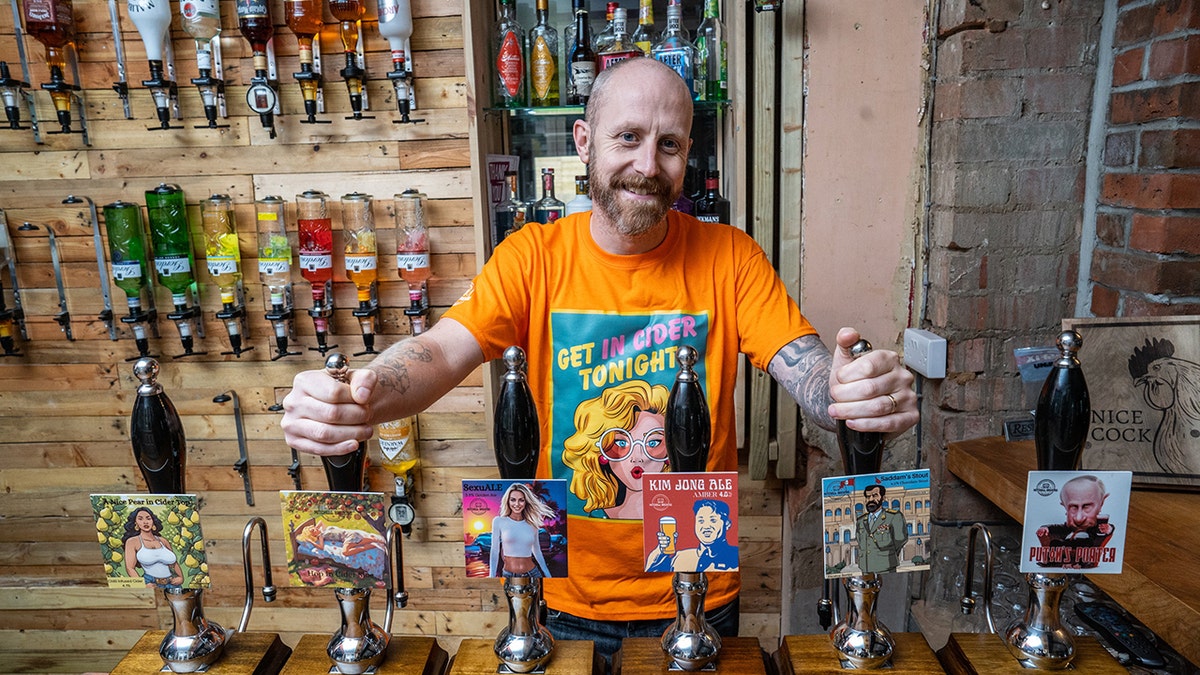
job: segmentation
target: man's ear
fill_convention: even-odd
[[[590,136],[590,128],[586,121],[582,120],[575,120],[573,128],[573,138],[577,153],[581,161],[586,165],[589,161],[589,156],[588,151]]]

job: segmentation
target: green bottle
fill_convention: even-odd
[[[187,293],[194,283],[194,257],[191,245],[184,194],[181,188],[175,185],[161,184],[156,188],[145,192],[156,271],[161,284],[171,291],[176,306],[187,304]]]
[[[120,320],[131,327],[141,357],[149,355],[145,323],[152,323],[155,314],[152,292],[149,296],[149,313],[142,308],[142,291],[150,289],[149,270],[145,237],[140,206],[119,200],[103,206],[104,220],[109,242],[109,253],[112,275],[116,285],[124,291],[127,297],[128,314]]]

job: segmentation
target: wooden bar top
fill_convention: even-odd
[[[449,657],[433,637],[403,636],[393,636],[388,646],[385,658],[375,671],[376,675],[442,675]],[[328,673],[332,665],[326,651],[331,635],[323,634],[308,634],[301,637],[280,675],[318,675]]]
[[[602,658],[595,651],[593,642],[587,641],[556,641],[550,660],[545,665],[545,675],[602,675],[604,668]],[[449,675],[496,675],[499,661],[493,649],[495,639],[463,639],[449,669]]]
[[[988,633],[956,633],[951,635],[947,644],[938,654],[946,673],[953,675],[1023,675],[1040,672],[1052,672],[1040,669],[1026,669],[1010,652],[1000,636]],[[1072,662],[1073,671],[1053,671],[1058,672],[1073,672],[1090,675],[1126,675],[1129,671],[1118,663],[1093,637],[1075,637],[1076,655]]]
[[[248,632],[244,633],[234,633],[226,644],[220,659],[207,669],[207,673],[223,675],[274,675],[280,671],[292,650],[283,644],[277,634],[271,633]],[[130,651],[111,672],[111,675],[138,675],[160,672],[164,665],[159,653],[160,646],[168,630],[153,630],[145,633]]]
[[[1200,580],[1200,499],[1197,495],[1175,492],[1135,490],[1131,498],[1122,574],[1087,574],[1090,582],[1100,588],[1182,655],[1194,663],[1200,661]],[[990,437],[949,444],[948,468],[1019,522],[1023,521],[1026,487],[1028,472],[1037,468],[1033,441],[1007,442],[1001,437]]]
[[[859,671],[841,667],[841,656],[834,648],[829,635],[823,633],[791,636],[785,636],[776,655],[776,662],[781,675],[842,675]],[[890,667],[876,671],[893,675],[925,675],[942,672],[942,666],[921,633],[893,633],[895,647]]]
[[[661,638],[624,638],[621,649],[613,657],[613,675],[666,675],[670,672],[680,673],[684,671],[669,671],[670,661],[662,649]],[[732,675],[765,675],[767,671],[762,652],[757,638],[749,637],[724,638],[717,659],[716,670],[699,672]]]

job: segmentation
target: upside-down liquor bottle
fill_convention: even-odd
[[[427,282],[431,275],[430,248],[422,193],[410,189],[394,197],[397,245],[397,263],[398,273],[408,286],[410,305],[406,313],[412,321],[414,335],[425,331],[425,318],[428,312]]]
[[[323,28],[321,0],[285,0],[284,5],[285,17],[287,25],[297,37],[300,73],[293,73],[293,78],[298,81],[301,90],[306,118],[302,123],[314,124],[327,122],[316,120],[318,110],[318,95],[321,85],[321,73],[316,70],[314,64],[314,40]]]
[[[194,40],[195,44],[199,77],[191,79],[191,83],[197,86],[204,108],[208,128],[218,128],[217,119],[220,98],[224,92],[224,80],[212,76],[214,65],[212,42],[221,33],[221,20],[218,0],[180,0],[181,26]]]
[[[328,207],[328,194],[314,190],[308,190],[296,196],[299,245],[299,260],[301,275],[311,285],[312,305],[308,312],[313,319],[318,344],[317,351],[324,355],[328,350],[327,337],[329,330],[329,321],[333,312],[332,281],[332,230]]]
[[[78,90],[78,86],[67,83],[64,73],[68,49],[75,46],[75,24],[71,0],[24,0],[25,31],[44,45],[46,62],[50,70],[50,82],[42,84],[42,88],[50,92],[62,133],[71,133],[71,104],[72,92]]]
[[[276,134],[274,126],[274,110],[279,97],[269,83],[268,54],[268,42],[272,39],[274,28],[267,0],[239,0],[236,4],[239,28],[242,35],[251,45],[253,57],[254,76],[251,80],[251,86],[247,92],[247,101],[251,109],[259,114],[262,126],[269,130],[270,138],[275,138]]]
[[[206,262],[209,273],[219,290],[222,307],[215,315],[225,325],[230,341],[232,354],[236,356],[254,347],[243,347],[243,338],[246,334],[244,297],[243,290],[239,241],[232,201],[228,195],[214,195],[200,204],[205,241]]]
[[[347,119],[363,120],[363,83],[366,73],[359,65],[357,56],[360,22],[365,13],[365,4],[360,0],[327,0],[331,14],[340,22],[340,34],[345,56],[345,66],[339,73],[345,81],[350,98],[353,115]]]
[[[377,295],[378,261],[377,239],[373,216],[373,200],[370,194],[351,193],[342,196],[342,216],[344,243],[344,262],[347,278],[356,286],[358,305],[353,314],[359,321],[366,353],[377,353],[374,349],[375,321],[379,311]]]
[[[293,335],[293,307],[291,281],[291,269],[292,253],[284,216],[285,201],[277,196],[267,196],[255,202],[258,231],[258,258],[260,282],[267,287],[268,310],[264,316],[271,324],[275,342],[275,351],[272,360],[299,353],[288,351],[289,340]]]
[[[191,243],[184,194],[180,186],[164,184],[145,192],[151,240],[154,252],[154,261],[159,283],[170,291],[174,308],[167,317],[175,322],[185,353],[181,356],[200,355],[193,351],[194,335],[198,333],[203,337],[203,327],[196,322],[200,314],[198,297],[192,297],[196,282],[194,274],[194,255]]]

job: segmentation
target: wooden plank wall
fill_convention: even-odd
[[[122,199],[144,205],[144,192],[163,181],[181,185],[189,203],[207,337],[197,343],[207,355],[180,360],[177,331],[161,310],[151,351],[161,356],[161,381],[182,415],[188,443],[188,489],[200,494],[213,588],[206,594],[206,615],[227,627],[236,627],[244,596],[239,537],[248,518],[258,514],[268,521],[276,582],[285,580],[277,490],[291,489],[290,456],[270,407],[283,398],[296,371],[322,365],[315,350],[273,362],[257,267],[253,200],[272,193],[289,201],[288,223],[294,231],[294,195],[311,187],[328,193],[334,200],[335,250],[340,228],[337,197],[352,190],[374,194],[380,253],[382,318],[378,349],[408,335],[406,290],[396,275],[391,195],[412,187],[428,194],[434,276],[429,284],[434,320],[466,289],[479,264],[477,243],[487,230],[475,225],[470,134],[477,79],[464,59],[464,40],[490,31],[464,29],[462,4],[443,0],[412,0],[415,29],[412,40],[420,125],[396,125],[387,45],[370,20],[363,22],[373,120],[346,121],[350,105],[335,67],[326,66],[326,126],[301,125],[295,38],[282,23],[282,0],[271,0],[283,111],[273,141],[243,101],[251,70],[249,46],[238,34],[233,0],[222,0],[222,44],[229,114],[227,130],[192,129],[204,119],[197,92],[186,80],[196,74],[193,43],[176,22],[171,28],[185,129],[155,132],[151,95],[136,83],[149,76],[140,39],[119,1],[134,120],[126,120],[111,85],[117,74],[106,1],[75,0],[80,68],[92,144],[86,148],[79,136],[46,135],[40,146],[29,131],[0,130],[0,208],[7,214],[30,340],[20,343],[21,357],[0,359],[0,576],[0,672],[75,672],[108,670],[147,628],[170,628],[170,613],[156,592],[106,589],[87,494],[95,492],[131,492],[145,489],[129,449],[128,422],[136,387],[129,358],[137,353],[127,330],[113,343],[98,316],[102,307],[88,211],[60,204],[68,194],[87,195],[99,205]],[[482,369],[419,417],[423,462],[417,486],[417,522],[404,551],[410,606],[396,614],[395,632],[436,636],[452,654],[463,637],[493,637],[507,619],[499,584],[465,578],[462,567],[459,480],[495,476],[487,440]],[[743,634],[758,635],[769,650],[777,643],[780,606],[780,484],[742,479]],[[213,317],[220,304],[202,259],[198,203],[215,192],[232,196],[238,220],[252,351],[237,358],[219,353],[230,348],[222,324]],[[306,632],[333,633],[338,615],[328,592],[283,587],[274,605],[257,604],[249,628],[280,633],[290,645]],[[231,468],[239,455],[231,403],[214,403],[213,397],[230,388],[238,392],[244,416],[256,506],[246,506],[241,477]],[[347,353],[362,349],[356,321],[350,314],[355,297],[335,255],[336,341]],[[45,225],[57,233],[75,342],[68,342],[53,318],[59,306]],[[295,272],[299,346],[315,346],[307,286]],[[0,57],[19,73],[12,14],[0,6]],[[341,60],[337,25],[329,15],[320,41],[327,65]],[[48,80],[41,46],[27,37],[34,88]],[[311,490],[325,485],[319,461],[303,458],[302,481]],[[369,475],[372,489],[390,491],[391,474],[374,467]],[[54,120],[47,93],[36,91],[40,119]],[[116,312],[124,312],[122,293],[113,287]],[[169,307],[169,295],[158,289],[158,307]],[[25,221],[40,227],[32,232],[17,229]],[[69,653],[55,644],[72,644],[80,653]]]

